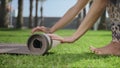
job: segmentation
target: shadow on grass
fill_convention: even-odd
[[[18,29],[10,28],[0,28],[0,31],[17,31],[22,29]]]
[[[24,55],[29,57],[30,56],[37,56],[46,57],[46,58],[51,56],[52,58],[52,55],[54,59],[57,59],[59,58],[67,60],[66,59],[72,60],[75,59],[77,60],[84,59],[88,60],[86,59],[102,59],[110,57],[110,55],[97,55],[93,53],[79,53],[81,54],[71,53],[61,54],[57,54],[53,52],[49,52],[43,55],[35,54],[28,54],[22,53],[24,54],[20,53],[1,53],[4,55],[5,54],[13,56],[15,55],[16,56],[24,56]],[[56,57],[57,58],[55,58],[55,57]]]
[[[43,55],[36,54],[32,54],[28,53],[30,54],[24,53],[11,53],[5,52],[7,53],[1,53],[1,55],[5,55],[18,56],[32,56],[30,55],[35,56],[46,56],[54,54],[54,52],[49,52]]]
[[[1,37],[9,37],[7,38],[12,37],[27,37],[32,36],[28,34],[24,35],[20,35],[8,34],[3,34],[1,35],[0,36]]]

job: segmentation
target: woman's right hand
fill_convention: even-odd
[[[39,31],[46,33],[50,33],[50,29],[46,28],[48,27],[42,26],[38,26],[32,29],[32,34],[36,32],[40,32]]]

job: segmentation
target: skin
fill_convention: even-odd
[[[54,34],[51,33],[53,33],[57,30],[64,26],[74,19],[75,17],[80,11],[88,2],[90,0],[78,0],[76,4],[66,12],[66,13],[54,26],[48,29],[49,28],[43,27],[45,26],[39,27],[39,26],[33,29],[32,28],[32,33],[39,31],[45,32],[46,33],[50,33],[48,34],[52,39],[61,41],[63,43],[72,43],[74,42],[83,36],[87,31],[87,29],[88,31],[90,27],[91,28],[96,21],[101,15],[109,2],[108,1],[110,0],[93,0],[93,1],[92,5],[88,13],[84,19],[81,23],[81,24],[74,34],[73,35],[69,37],[64,38],[58,35]],[[115,55],[120,56],[120,43],[119,41],[115,41],[111,40],[113,41],[107,45],[103,47],[99,48],[90,47],[90,50],[94,53],[98,55]]]
[[[101,15],[106,7],[106,6],[108,2],[108,0],[94,0],[92,5],[88,13],[77,30],[76,31],[72,36],[64,38],[58,35],[52,34],[48,34],[52,39],[61,41],[63,43],[72,43],[76,41],[77,40],[86,33],[88,29],[92,27],[92,26]],[[39,31],[41,31],[47,33],[53,33],[57,30],[63,27],[75,18],[75,16],[79,13],[81,9],[85,7],[85,5],[90,1],[88,0],[78,0],[76,4],[66,12],[66,13],[54,26],[49,29],[43,26],[41,27],[38,26],[38,27],[32,29],[32,33]]]

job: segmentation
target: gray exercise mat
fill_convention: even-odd
[[[0,54],[34,54],[30,52],[28,48],[25,44],[1,44],[0,42]]]

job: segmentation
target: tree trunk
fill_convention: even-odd
[[[79,13],[76,20],[77,20],[76,28],[78,28],[80,26],[81,22],[81,13]]]
[[[106,23],[105,25],[106,21],[106,10],[105,10],[101,17],[100,21],[100,25],[99,25],[98,29],[106,29]]]
[[[9,12],[8,4],[9,0],[1,0],[1,5],[0,18],[0,27],[4,28],[7,27],[8,27],[9,20],[9,16],[8,12]]]
[[[33,10],[32,12],[33,8],[33,0],[30,0],[30,9],[29,22],[29,28],[32,28],[33,18],[32,14]]]
[[[16,28],[21,28],[23,25],[23,0],[18,0],[18,12],[17,21]]]
[[[41,18],[40,22],[40,26],[43,26],[44,25],[44,21],[43,12],[43,7],[42,4],[40,9],[41,15],[40,19]]]
[[[38,22],[38,0],[36,0],[36,9],[35,20],[35,28],[37,26]]]
[[[86,14],[86,6],[83,10],[83,18],[85,18]]]

